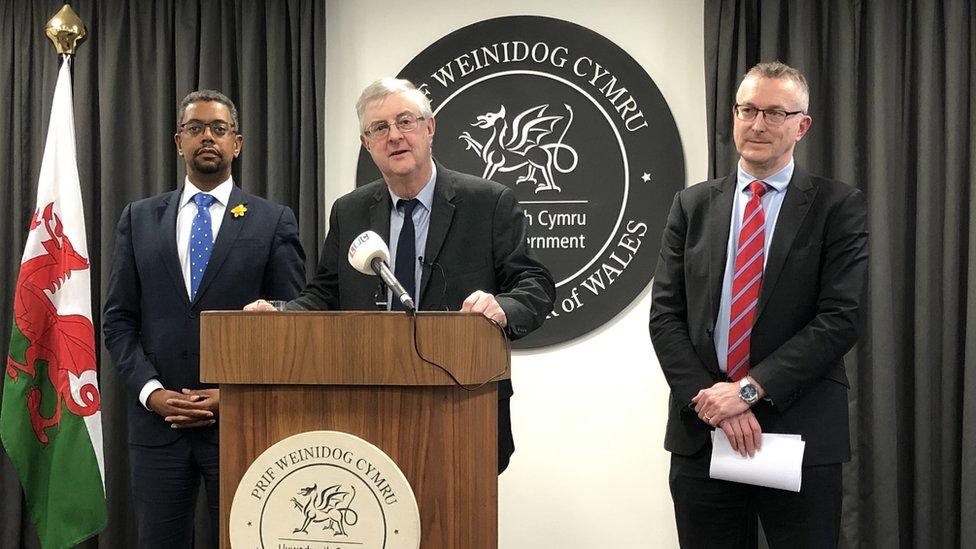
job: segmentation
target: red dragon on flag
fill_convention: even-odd
[[[8,355],[7,374],[16,381],[20,371],[34,379],[37,374],[35,364],[38,360],[47,361],[47,377],[54,389],[57,401],[52,416],[46,417],[41,413],[42,393],[38,385],[41,380],[36,380],[28,395],[27,402],[33,429],[39,441],[45,444],[49,441],[44,429],[60,423],[63,402],[71,413],[84,417],[99,411],[100,399],[95,377],[96,365],[92,323],[86,316],[75,314],[60,315],[50,296],[57,293],[73,271],[89,270],[89,262],[74,247],[65,233],[59,216],[54,212],[54,203],[48,203],[39,219],[40,209],[36,210],[29,225],[30,232],[43,228],[49,238],[41,242],[46,253],[22,263],[14,299],[14,320],[18,328],[29,342],[23,365]],[[76,378],[77,394],[72,393],[71,377]]]

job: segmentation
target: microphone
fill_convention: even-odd
[[[416,309],[413,299],[403,287],[389,268],[389,250],[386,244],[379,235],[372,231],[366,231],[354,239],[349,248],[348,255],[349,263],[358,271],[368,275],[377,274],[409,312]]]

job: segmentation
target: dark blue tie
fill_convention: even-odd
[[[197,193],[192,197],[197,207],[197,212],[192,223],[189,245],[191,290],[190,301],[194,300],[211,254],[213,243],[213,235],[211,222],[210,207],[215,201],[215,196],[203,193]]]
[[[397,200],[397,209],[402,209],[404,216],[403,224],[398,237],[394,274],[409,295],[415,299],[416,273],[416,263],[417,259],[415,237],[415,228],[412,216],[415,207],[419,204],[419,200],[415,198],[410,200]],[[391,310],[406,310],[397,296],[393,296]]]

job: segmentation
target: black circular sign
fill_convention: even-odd
[[[437,123],[433,155],[448,168],[498,181],[514,189],[525,213],[529,244],[551,271],[558,285],[555,308],[541,328],[512,345],[517,348],[532,348],[563,342],[597,329],[627,307],[651,279],[672,197],[684,184],[684,159],[677,127],[663,96],[644,69],[629,55],[602,35],[570,22],[539,16],[512,16],[482,21],[455,31],[423,50],[398,75],[412,81],[429,96]],[[381,177],[367,152],[361,150],[356,181],[360,186]]]

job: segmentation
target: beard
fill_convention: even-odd
[[[198,173],[209,174],[218,173],[224,169],[223,157],[218,153],[215,159],[210,159],[204,160],[201,155],[195,155],[192,160],[193,166]]]

